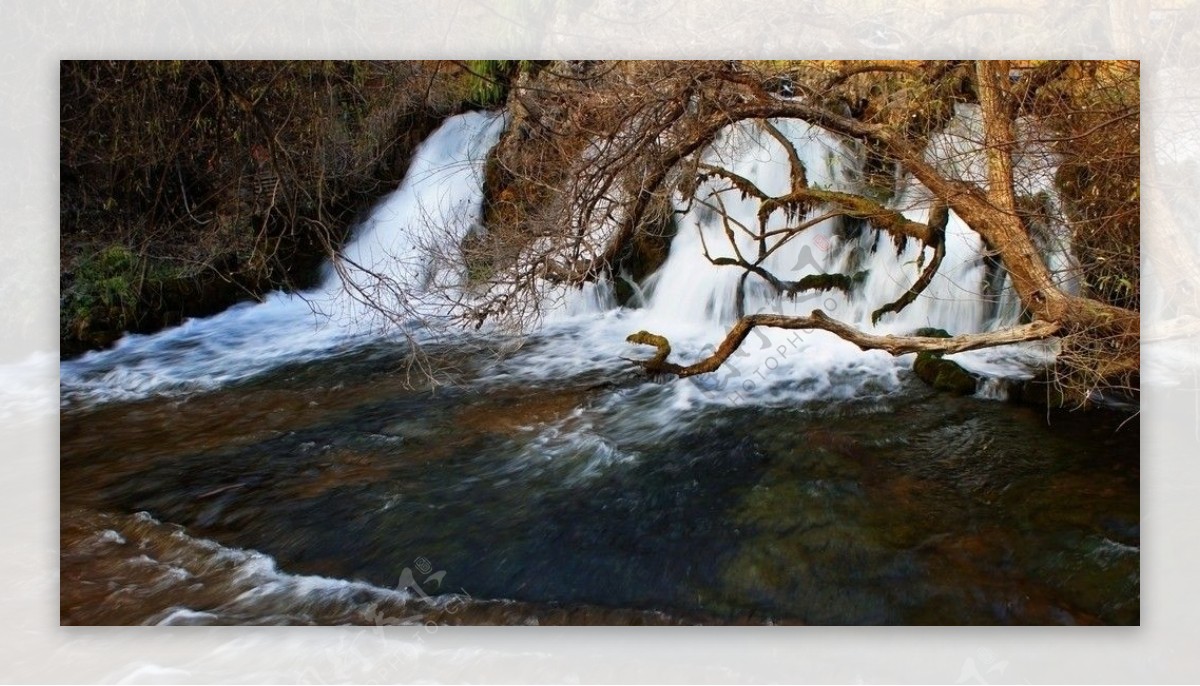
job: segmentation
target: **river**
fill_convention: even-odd
[[[863,352],[823,331],[756,333],[720,373],[688,379],[649,378],[626,359],[648,356],[623,338],[643,328],[670,336],[679,359],[691,360],[720,339],[735,311],[738,273],[703,260],[699,237],[724,241],[719,221],[698,207],[685,214],[665,265],[622,307],[604,283],[556,297],[539,327],[520,337],[497,330],[449,332],[428,327],[467,293],[461,267],[439,249],[477,229],[483,155],[501,133],[502,118],[474,112],[451,119],[422,146],[403,186],[382,202],[347,248],[343,278],[405,315],[383,319],[350,296],[332,266],[322,286],[302,295],[281,294],[63,363],[61,389],[61,621],[68,624],[540,623],[545,624],[799,623],[814,624],[1136,624],[1139,620],[1139,430],[1127,409],[1051,410],[1007,403],[995,380],[1021,377],[1053,351],[1044,346],[1016,346],[954,357],[987,379],[973,397],[934,392],[912,376],[912,357]],[[897,295],[915,278],[921,247],[877,248],[870,233],[830,220],[775,252],[767,265],[780,272],[867,270],[860,292],[788,300],[749,288],[745,309],[805,313],[815,307],[883,334],[933,325],[959,334],[1003,325],[1018,316],[1004,288],[985,298],[980,283],[993,281],[975,235],[952,216],[943,273],[920,301],[874,326],[870,307]],[[734,170],[768,189],[786,183],[786,163],[769,138],[741,129],[730,133]],[[837,186],[854,166],[841,142],[793,123],[780,128],[797,142],[815,183]],[[918,189],[909,188],[906,213],[923,218]],[[1052,244],[1053,263],[1070,264],[1069,248]],[[754,214],[730,197],[730,212]]]

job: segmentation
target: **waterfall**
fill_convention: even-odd
[[[483,378],[559,379],[587,372],[628,368],[623,360],[645,354],[624,342],[627,335],[643,328],[670,338],[678,361],[686,364],[711,353],[741,311],[805,315],[817,309],[868,332],[906,334],[927,326],[957,334],[978,332],[1016,322],[1020,307],[1004,275],[988,263],[979,237],[951,212],[943,264],[928,288],[913,303],[873,324],[870,313],[906,292],[932,257],[932,250],[910,239],[899,251],[888,236],[842,217],[820,221],[771,253],[762,266],[782,280],[795,280],[810,274],[863,274],[854,290],[779,295],[758,275],[747,276],[739,305],[740,267],[714,265],[705,257],[734,257],[722,213],[736,225],[757,228],[758,201],[735,192],[721,193],[721,213],[712,194],[724,182],[714,177],[696,192],[706,203],[676,197],[678,230],[663,266],[638,287],[634,307],[618,308],[610,284],[601,282],[555,295],[534,347],[496,365]],[[456,302],[467,296],[460,243],[480,222],[483,159],[499,137],[503,117],[470,112],[450,119],[420,146],[403,185],[379,204],[315,289],[296,295],[272,293],[261,303],[240,305],[220,314],[148,336],[128,335],[111,350],[91,353],[62,365],[63,401],[125,399],[202,390],[241,380],[283,364],[319,359],[383,337],[426,337]],[[882,396],[898,388],[912,358],[862,350],[830,333],[758,329],[719,372],[673,384],[674,399],[663,407],[678,409],[695,403],[792,403]],[[705,160],[753,181],[770,196],[787,193],[791,168],[782,144],[753,122],[730,126]],[[796,119],[773,122],[794,145],[813,187],[864,193],[858,152],[847,141]],[[975,371],[998,376],[1029,375],[1030,363],[1049,355],[1044,346],[1029,345],[959,354],[953,358]],[[899,180],[889,205],[915,221],[926,221],[931,195],[916,182]],[[931,139],[931,154],[970,139],[976,124],[965,110],[946,132]],[[1046,229],[1043,243],[1052,265],[1068,271],[1071,260],[1063,235]],[[1053,205],[1053,187],[1042,163],[1032,184]],[[740,253],[752,256],[758,248],[753,238],[735,229]],[[801,219],[776,212],[769,219],[768,230],[782,229]],[[970,155],[955,149],[966,176],[974,173]]]
[[[1006,274],[987,259],[981,238],[951,211],[945,235],[946,251],[940,268],[927,288],[908,307],[872,322],[872,312],[907,292],[934,251],[911,239],[898,251],[890,236],[839,217],[818,222],[771,253],[762,266],[781,280],[797,280],[810,274],[864,274],[863,280],[849,293],[811,291],[791,297],[776,293],[764,279],[752,274],[746,280],[741,312],[806,315],[817,309],[867,332],[881,334],[909,334],[928,326],[956,334],[976,333],[1017,324],[1021,309]],[[548,380],[586,368],[601,369],[631,355],[623,337],[642,328],[670,339],[675,360],[686,365],[711,353],[737,318],[741,266],[714,266],[705,253],[715,259],[736,257],[726,235],[725,214],[741,255],[755,257],[758,243],[738,225],[757,231],[759,202],[736,191],[722,193],[719,207],[710,192],[731,186],[717,177],[703,184],[694,197],[711,199],[707,204],[677,196],[678,230],[664,264],[641,285],[641,308],[618,310],[604,284],[579,292],[550,320],[553,332],[539,354],[513,363],[507,372]],[[675,411],[700,403],[801,404],[816,401],[878,397],[897,390],[914,356],[895,357],[882,351],[863,351],[831,333],[757,329],[718,372],[675,382],[670,407]],[[783,195],[790,189],[791,168],[783,145],[751,121],[729,127],[704,160],[754,182],[766,195]],[[843,139],[796,119],[771,122],[796,148],[811,186],[854,193],[864,192],[858,152]],[[1046,343],[1028,343],[947,356],[984,376],[1027,377],[1054,352]],[[950,151],[959,168],[947,171],[965,179],[982,169],[977,141],[978,116],[973,108],[963,108],[948,130],[931,138],[930,157]],[[1041,246],[1061,285],[1070,290],[1074,271],[1063,223],[1044,228]],[[887,205],[915,221],[926,222],[932,195],[915,180],[900,178]],[[1053,203],[1052,167],[1044,157],[1028,153],[1016,161],[1021,187]],[[775,212],[768,220],[767,231],[779,230],[803,220]],[[990,382],[983,391],[989,398],[1001,395]]]
[[[770,255],[762,266],[781,279],[794,280],[813,274],[865,272],[865,280],[851,296],[838,291],[801,293],[795,299],[774,293],[764,279],[752,274],[747,280],[745,311],[805,315],[818,308],[830,315],[871,332],[910,333],[916,328],[932,326],[959,334],[981,331],[987,304],[976,289],[982,283],[983,269],[979,238],[952,214],[946,233],[947,252],[941,269],[927,290],[901,313],[885,315],[877,327],[870,323],[872,310],[901,296],[919,276],[918,258],[932,259],[932,251],[911,240],[897,253],[890,238],[870,230],[846,231],[846,222],[839,218],[826,219],[798,235]],[[668,260],[654,282],[650,308],[661,316],[728,326],[735,320],[737,287],[743,270],[735,266],[713,266],[702,253],[705,244],[713,258],[736,257],[726,237],[721,215],[695,203],[683,217]],[[856,155],[841,140],[824,131],[793,119],[773,123],[795,146],[805,166],[811,186],[858,193]],[[738,154],[720,161],[715,153],[710,161],[756,182],[767,195],[784,195],[790,188],[790,167],[782,145],[752,124],[739,124],[719,147]],[[735,224],[757,227],[758,200],[725,193],[724,207]],[[926,220],[928,201],[920,186],[908,185],[893,204],[914,222]],[[777,211],[768,219],[767,230],[776,231],[798,222]],[[739,253],[751,256],[757,248],[754,241],[742,232],[736,232]],[[724,187],[720,180],[708,182],[715,190]],[[696,273],[706,273],[704,280],[695,278]]]
[[[480,219],[483,163],[503,128],[503,118],[490,113],[470,112],[450,118],[417,149],[404,183],[376,207],[343,252],[337,266],[327,264],[320,286],[299,294],[272,292],[260,303],[243,303],[208,318],[189,320],[178,326],[150,335],[126,335],[110,350],[92,352],[61,365],[62,401],[76,399],[95,401],[134,399],[156,394],[176,394],[219,387],[285,364],[326,357],[382,335],[420,336],[421,329],[445,310],[463,276],[462,260],[455,261],[453,248]],[[365,301],[369,299],[404,316],[387,318]]]
[[[812,274],[865,272],[865,280],[850,297],[839,291],[802,294],[793,299],[775,294],[760,276],[749,276],[744,311],[807,314],[817,308],[869,332],[906,334],[923,327],[942,328],[954,334],[974,333],[1015,323],[1018,312],[1002,273],[999,284],[988,285],[990,275],[981,238],[951,211],[946,233],[946,255],[931,284],[915,301],[899,313],[886,314],[876,326],[869,316],[876,308],[899,297],[917,280],[922,266],[933,258],[933,250],[911,239],[897,252],[890,237],[835,217],[819,223],[776,250],[762,266],[781,279],[793,280]],[[663,318],[704,319],[727,325],[735,320],[737,286],[743,271],[737,266],[713,267],[702,252],[705,244],[714,258],[734,258],[720,215],[695,203],[683,217],[667,263],[653,281],[654,295],[649,306]],[[790,167],[781,143],[745,122],[732,128],[708,161],[756,182],[765,193],[778,196],[789,191]],[[841,139],[795,119],[772,122],[794,144],[806,168],[810,185],[853,193],[863,193],[856,153]],[[908,178],[888,204],[916,222],[926,222],[932,198],[927,190]],[[1074,276],[1064,235],[1048,231],[1043,248],[1052,270],[1062,275],[1060,285]],[[734,224],[757,227],[758,200],[727,193],[723,204]],[[1039,165],[1036,192],[1052,198],[1051,174]],[[775,211],[766,227],[777,231],[798,222]],[[736,232],[740,254],[754,256],[755,242],[742,232]],[[951,132],[935,137],[930,148],[941,148],[964,134]],[[708,190],[728,187],[710,180]],[[961,162],[968,154],[960,149],[954,157]],[[693,276],[706,271],[704,280]]]
[[[408,327],[422,327],[446,315],[461,296],[467,273],[460,246],[467,234],[480,225],[483,163],[503,128],[504,117],[474,111],[448,119],[429,139],[422,143],[400,188],[374,209],[335,263],[326,266],[324,283],[310,299],[319,311],[339,318],[349,326],[361,329],[374,323],[387,329],[399,319]]]

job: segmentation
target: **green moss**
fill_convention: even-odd
[[[63,337],[94,345],[104,345],[134,327],[146,313],[148,302],[155,293],[161,293],[168,284],[187,278],[179,269],[171,265],[146,259],[122,245],[115,244],[77,259],[74,270],[64,277],[60,305],[60,333]]]
[[[955,362],[944,359],[942,354],[926,351],[918,353],[913,365],[913,372],[922,380],[936,389],[964,395],[974,393],[977,387],[978,377],[964,369]],[[950,334],[943,329],[929,328],[922,328],[913,333],[917,336],[940,338],[951,338]]]
[[[532,73],[537,71],[539,63],[529,60],[472,60],[467,62],[471,73],[469,90],[471,102],[483,107],[493,107],[503,104],[507,97],[512,82],[518,74],[525,72]]]
[[[63,290],[59,323],[64,332],[73,332],[78,338],[85,338],[88,331],[103,323],[102,328],[122,330],[126,327],[137,300],[144,274],[142,260],[125,246],[112,245],[96,253],[86,256],[77,262],[70,285]]]
[[[866,279],[867,271],[861,271],[853,274],[829,273],[812,274],[802,277],[795,285],[794,292],[822,291],[839,290],[848,294]]]
[[[942,359],[941,355],[936,353],[920,352],[914,364],[913,368],[918,377],[938,390],[943,390],[965,395],[975,392],[977,386],[976,377],[953,361]]]
[[[949,338],[951,337],[949,333],[943,329],[929,327],[925,327],[916,330],[913,334],[914,336],[940,338]]]
[[[487,283],[492,278],[496,275],[496,270],[494,265],[489,261],[482,259],[467,259],[467,274],[469,282],[475,284]]]
[[[642,330],[628,336],[625,341],[632,343],[656,347],[658,351],[653,358],[641,363],[649,369],[657,369],[664,363],[671,353],[671,347],[669,341],[665,337]]]

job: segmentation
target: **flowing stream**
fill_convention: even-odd
[[[1026,377],[1053,349],[1033,344],[952,356],[986,378],[975,396],[953,397],[930,390],[911,373],[912,357],[863,351],[824,331],[759,331],[718,373],[681,380],[649,379],[625,359],[649,356],[623,339],[641,328],[668,336],[679,361],[697,360],[718,342],[737,315],[740,269],[712,265],[702,254],[733,256],[720,215],[698,202],[679,215],[669,257],[623,307],[604,282],[568,294],[518,347],[497,334],[455,334],[435,325],[468,293],[465,267],[453,248],[479,226],[482,162],[504,125],[494,114],[470,113],[451,118],[420,147],[403,186],[380,203],[319,287],[300,295],[279,294],[150,336],[128,335],[113,348],[63,362],[61,376],[62,622],[69,623],[1101,623],[1139,622],[1139,463],[1137,422],[1111,409],[1072,414],[1005,403],[995,380]],[[748,280],[741,309],[805,314],[817,308],[869,331],[899,334],[930,326],[961,334],[1016,322],[1018,308],[972,232],[951,216],[944,265],[928,291],[903,311],[871,324],[871,310],[905,292],[932,253],[911,242],[901,250],[860,225],[825,220],[771,254],[763,265],[781,277],[866,272],[856,292],[779,297],[760,280]],[[772,194],[787,191],[789,166],[776,140],[747,125],[728,132],[720,162]],[[795,121],[778,123],[805,162],[811,184],[856,189],[862,175],[847,144]],[[928,211],[921,187],[899,183],[890,202],[920,222]],[[730,216],[752,227],[757,206],[735,193],[720,194]],[[1044,243],[1051,264],[1069,267],[1071,253],[1051,228]],[[402,315],[382,318],[360,301],[367,295]],[[748,255],[758,247],[743,235],[738,249]],[[787,226],[781,212],[767,228]]]

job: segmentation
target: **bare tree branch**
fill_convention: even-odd
[[[807,229],[836,216],[858,219],[891,236],[901,250],[909,238],[934,249],[931,261],[922,250],[918,262],[919,276],[905,293],[872,311],[872,322],[912,305],[930,286],[946,258],[945,229],[950,210],[982,240],[990,258],[1005,271],[1022,306],[1041,327],[1011,330],[998,336],[1046,337],[1051,327],[1077,357],[1060,359],[1125,373],[1136,370],[1139,316],[1135,294],[1122,301],[1092,298],[1061,285],[1063,265],[1048,263],[1045,207],[1034,198],[1040,189],[1017,188],[1028,163],[1053,165],[1027,154],[1029,144],[1043,145],[1061,158],[1082,143],[1110,157],[1081,161],[1074,168],[1090,195],[1074,194],[1075,202],[1088,201],[1100,187],[1088,181],[1115,166],[1131,183],[1105,185],[1119,190],[1121,227],[1136,221],[1137,184],[1128,162],[1136,159],[1136,84],[1137,64],[1046,62],[1012,64],[951,61],[908,62],[847,62],[622,64],[605,73],[612,83],[581,94],[577,110],[557,119],[598,142],[584,154],[563,149],[562,166],[573,170],[556,198],[560,212],[546,226],[568,226],[580,242],[593,226],[604,225],[603,238],[590,238],[589,248],[552,261],[557,279],[576,284],[610,273],[644,235],[647,218],[677,193],[689,209],[695,202],[717,212],[730,247],[722,257],[710,253],[712,237],[701,235],[701,248],[711,265],[739,267],[738,306],[753,273],[780,295],[815,289],[853,289],[857,275],[774,274],[765,261]],[[867,175],[876,167],[902,171],[928,190],[934,201],[927,223],[914,221],[873,193],[836,191],[811,185],[798,149],[773,122],[794,118],[865,146]],[[707,154],[730,126],[749,120],[780,144],[790,170],[789,191],[776,197]],[[961,103],[976,104],[985,129],[968,154],[982,157],[985,181],[956,172],[928,143],[946,126]],[[757,224],[725,212],[725,192],[737,192],[758,203]],[[1137,264],[1111,240],[1096,259],[1119,254],[1123,265]],[[1088,208],[1090,226],[1101,226],[1109,215]],[[834,329],[824,320],[802,317],[817,328]],[[786,227],[768,229],[783,211]],[[1029,118],[1018,135],[1017,116]],[[1086,84],[1103,85],[1090,95]],[[1113,140],[1122,148],[1104,149]],[[1064,204],[1064,216],[1076,209]]]
[[[872,324],[876,324],[883,315],[889,313],[898,313],[914,301],[928,286],[939,269],[945,254],[945,230],[948,220],[948,209],[944,202],[935,201],[928,223],[931,233],[931,241],[935,251],[932,259],[913,286],[898,299],[879,308],[873,312],[871,316]]]
[[[815,310],[808,316],[792,316],[769,314],[752,314],[739,319],[713,354],[690,365],[683,366],[666,361],[671,351],[669,341],[664,337],[644,331],[630,335],[627,340],[632,343],[655,346],[658,350],[656,356],[640,363],[649,373],[664,373],[685,377],[712,372],[719,368],[738,348],[755,327],[761,326],[785,329],[822,330],[829,331],[865,350],[882,350],[895,355],[924,351],[943,353],[954,353],[1027,341],[1045,339],[1060,331],[1060,325],[1054,322],[1038,321],[1004,330],[942,338],[915,336],[884,336],[868,334],[830,317],[820,310]]]

